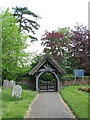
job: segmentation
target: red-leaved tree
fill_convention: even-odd
[[[71,38],[71,45],[70,49],[74,60],[75,62],[74,66],[78,68],[79,69],[84,69],[85,70],[85,74],[88,75],[89,73],[89,62],[88,57],[89,53],[88,48],[88,34],[89,32],[86,26],[81,25],[77,25],[76,27],[75,25],[75,30],[72,30],[71,32],[72,34],[70,40]]]
[[[67,37],[63,34],[61,32],[53,31],[51,32],[45,31],[45,33],[42,37],[41,39],[42,43],[41,43],[44,47],[44,52],[45,52],[49,53],[52,57],[60,63],[62,63],[63,60],[65,56],[63,55],[65,55],[68,44],[68,42],[69,42]]]

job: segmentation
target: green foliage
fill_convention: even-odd
[[[55,81],[55,77],[50,73],[48,72],[43,73],[40,77],[40,80],[43,81]]]
[[[41,54],[37,55],[39,54],[35,54],[34,53],[33,58],[30,65],[31,69],[33,69],[38,63],[44,55],[42,52]]]
[[[2,116],[2,86],[0,86],[0,120]]]
[[[88,53],[89,55],[88,48],[88,36],[90,36],[90,35],[86,26],[81,25],[77,24],[78,25],[74,26],[74,28],[72,31],[69,27],[67,28],[68,27],[62,28],[57,28],[59,29],[51,32],[47,32],[47,30],[44,35],[43,34],[41,41],[42,39],[42,43],[41,43],[44,47],[44,52],[46,52],[52,56],[59,64],[59,65],[63,67],[68,74],[72,74],[72,71],[77,67],[79,69],[84,69],[85,73],[85,75],[89,75],[89,70],[90,72],[88,65],[89,64],[88,59]]]
[[[28,35],[27,32],[30,33],[30,32],[34,34],[35,34],[35,30],[39,30],[37,29],[41,26],[35,21],[30,19],[30,17],[37,18],[35,19],[40,18],[39,16],[27,9],[29,8],[25,7],[21,8],[23,7],[17,7],[16,5],[16,8],[11,8],[14,10],[14,14],[12,15],[16,16],[17,22],[18,24],[19,22],[19,28],[20,26],[19,30],[22,31],[24,31],[31,39],[31,41],[33,41],[37,40],[37,38],[32,36],[33,35]]]
[[[28,45],[27,46],[26,41],[27,37],[21,33],[19,31],[19,26],[18,28],[15,22],[15,17],[13,17],[13,16],[9,11],[9,9],[5,10],[7,11],[1,13],[2,17],[2,75],[3,79],[7,79],[9,80],[14,79],[14,81],[17,77],[17,73],[19,73],[24,66],[24,63],[28,62],[27,61],[28,53],[25,53],[24,49],[26,49]]]
[[[82,119],[86,118],[84,119],[88,118],[88,93],[90,96],[90,93],[83,92],[81,91],[77,91],[77,89],[81,86],[67,86],[69,87],[65,87],[65,88],[60,90],[60,93],[64,100],[72,110],[72,111],[76,116],[79,120],[80,119],[82,118]]]
[[[37,93],[36,91],[26,90],[23,89],[21,99],[13,98],[11,97],[12,91],[12,89],[3,89],[2,92],[2,118],[24,118],[27,114],[27,110],[28,110],[31,103],[35,97]],[[25,88],[29,89],[26,87],[25,87]]]
[[[71,74],[74,68],[72,65],[73,62],[73,64],[75,63],[72,57],[70,49],[71,40],[70,39],[71,34],[69,26],[68,28],[64,27],[66,28],[57,28],[59,29],[51,32],[51,33],[46,31],[41,40],[42,40],[42,45],[45,46],[44,51],[45,52],[46,52],[52,56],[50,57],[53,57],[59,64],[64,70],[65,68],[65,71],[69,74]]]
[[[63,52],[63,57],[64,55],[62,63],[60,64],[63,69],[69,74],[73,74],[72,73],[74,69],[74,66],[72,66],[72,63],[75,64],[75,60],[74,62],[73,58],[71,54],[70,47],[71,42],[70,37],[72,35],[70,31],[70,30],[69,26],[68,28],[66,27],[64,28],[58,28],[58,32],[60,32],[65,35],[65,40],[67,41],[66,44],[67,42],[66,47],[64,44],[63,49],[64,49]]]
[[[69,34],[68,28],[61,28],[63,29],[59,29],[57,32],[56,30],[51,32],[47,32],[47,30],[44,35],[43,34],[41,41],[42,39],[42,45],[45,46],[44,51],[45,52],[49,53],[54,59],[58,61],[59,64],[62,64],[63,60],[67,57],[68,50],[68,46],[70,42],[69,38],[67,34],[64,34],[67,32]]]
[[[68,39],[69,43],[71,42],[69,38],[70,38],[71,34],[69,31],[70,31],[70,30],[69,26],[68,28],[66,27],[64,28],[58,28],[58,30],[57,31],[65,35],[65,39]]]
[[[70,74],[66,74],[62,76],[61,77],[62,82],[63,81],[66,81],[69,80],[67,81],[72,80],[74,79],[74,75]]]
[[[30,86],[25,85],[21,85],[22,89],[27,90],[35,91],[33,90],[35,89],[30,88]]]
[[[90,77],[90,76],[84,76],[84,78],[89,79]]]
[[[28,73],[38,64],[39,60],[43,57],[43,54],[39,54],[39,55],[37,53],[32,53],[32,54],[30,54],[31,57],[29,57],[30,60],[29,60],[29,64],[26,66],[23,67],[23,68],[21,68],[21,70],[19,70],[19,72],[17,74],[18,77],[17,78],[18,80],[21,80],[21,79],[32,79],[35,80],[35,76],[29,76]],[[32,57],[32,58],[31,58]]]
[[[61,78],[62,81],[66,81],[75,80],[75,79],[74,75],[72,74],[64,74],[66,75],[62,75]],[[90,77],[90,76],[84,76],[84,79],[89,79]],[[83,78],[79,76],[77,77],[76,78],[77,79],[81,79]],[[78,85],[79,85],[79,84],[78,83]]]

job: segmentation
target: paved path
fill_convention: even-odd
[[[30,110],[28,112],[27,118],[75,118],[75,117],[67,106],[64,102],[59,94],[60,93],[54,92],[40,92],[38,96],[33,102],[31,105]]]

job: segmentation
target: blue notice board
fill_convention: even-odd
[[[75,77],[80,76],[84,76],[84,70],[76,70],[72,71],[74,72],[74,77],[77,76]]]

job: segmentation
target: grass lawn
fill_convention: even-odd
[[[90,95],[90,93],[89,93],[82,91],[77,91],[77,89],[81,86],[68,86],[66,87],[61,89],[60,92],[61,95],[64,100],[71,109],[74,114],[75,114],[78,119],[81,118],[88,118],[88,106],[89,106],[88,102],[88,98]]]
[[[26,116],[27,112],[27,111],[29,108],[29,106],[37,94],[37,92],[36,91],[28,90],[28,88],[24,86],[22,87],[24,88],[22,92],[22,96],[21,99],[12,98],[11,96],[12,94],[12,89],[2,89],[2,118],[24,118]]]
[[[0,88],[0,120],[2,117],[2,96],[1,85]]]

